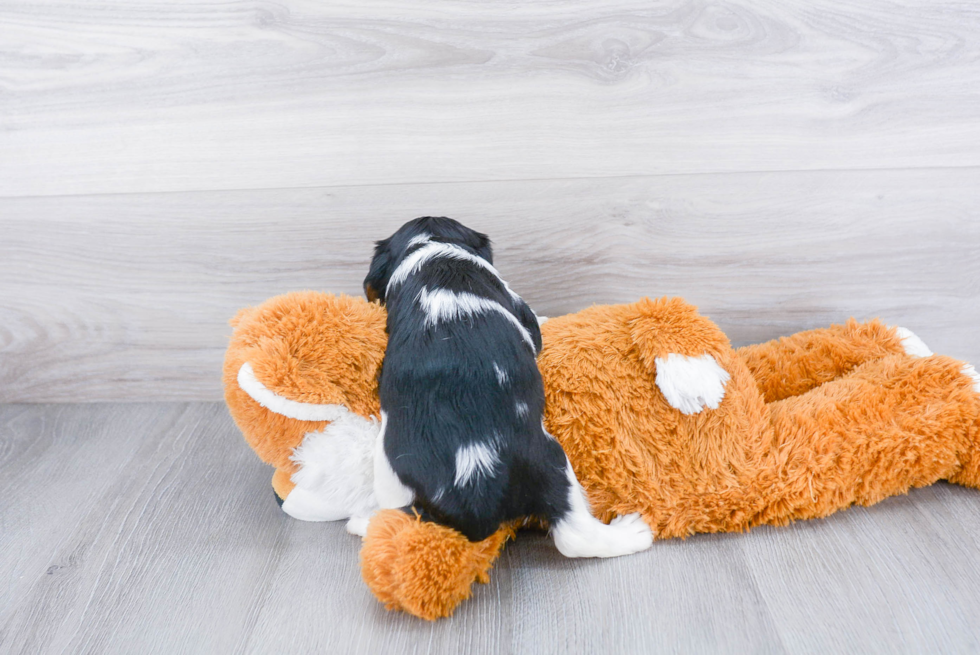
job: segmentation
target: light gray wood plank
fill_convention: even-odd
[[[220,404],[169,405],[165,404],[0,406],[0,480],[10,481],[0,513],[0,584],[5,592],[0,608],[0,651],[42,653],[306,652],[365,653],[503,652],[510,610],[506,575],[498,575],[449,621],[433,624],[383,610],[361,580],[358,560],[359,540],[343,531],[343,523],[305,523],[288,518],[275,504],[269,483],[271,470],[255,458]]]
[[[229,652],[245,628],[248,611],[282,551],[281,514],[266,491],[262,498],[241,494],[242,480],[256,475],[268,482],[253,456],[232,431],[225,409],[219,405],[174,406],[162,405],[41,407],[4,409],[0,419],[3,442],[50,442],[54,445],[16,485],[13,504],[4,503],[0,574],[12,580],[10,597],[0,612],[4,652]],[[3,475],[17,474],[21,468],[4,466]],[[267,518],[260,528],[253,522],[256,516]],[[12,410],[18,420],[6,420]]]
[[[492,235],[501,274],[542,314],[554,316],[598,303],[631,302],[643,296],[679,295],[698,305],[740,345],[856,317],[879,317],[917,332],[935,351],[980,363],[980,170],[972,169],[719,175],[123,195],[0,200],[0,401],[220,400],[220,366],[230,329],[226,322],[240,308],[287,291],[309,289],[359,294],[374,240],[388,235],[406,219],[425,214],[450,215]]]
[[[649,552],[608,560],[569,560],[558,555],[550,538],[521,536],[518,543],[509,547],[506,555],[514,586],[514,630],[513,653],[619,653],[639,655],[649,653],[785,653],[765,597],[760,593],[734,535],[702,535],[687,539],[656,542]],[[546,631],[548,639],[539,638]]]
[[[903,497],[890,498],[870,508],[855,507],[826,519],[796,523],[789,529],[760,528],[739,542],[789,653],[887,652],[892,653],[949,652],[963,653],[980,651],[980,634],[975,617],[980,616],[980,570],[975,563],[980,532],[977,528],[978,491],[941,483]]]
[[[615,560],[572,561],[561,557],[545,536],[527,533],[506,548],[491,577],[450,619],[431,623],[383,610],[361,581],[357,563],[358,540],[345,533],[341,524],[305,523],[285,517],[272,500],[269,471],[249,450],[220,404],[150,404],[117,404],[0,406],[0,634],[0,652],[203,653],[329,652],[334,653],[703,653],[972,652],[979,647],[975,618],[980,612],[980,570],[973,564],[980,539],[978,491],[940,484],[877,504],[782,528],[657,542],[649,552]]]
[[[734,0],[721,4],[693,0],[533,3],[512,0],[476,4],[463,0],[439,3],[294,0],[277,3],[118,2],[61,4],[35,0],[0,5],[4,57],[0,61],[0,195],[13,196],[612,176],[643,174],[980,165],[980,9],[973,3],[951,0],[866,0]]]

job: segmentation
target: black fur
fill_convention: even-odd
[[[473,541],[485,539],[505,521],[532,514],[555,522],[569,511],[569,484],[565,470],[567,460],[559,444],[545,433],[541,422],[544,406],[543,383],[535,360],[542,342],[536,317],[523,300],[512,295],[495,275],[477,263],[444,257],[431,259],[424,267],[388,292],[388,283],[402,259],[424,245],[408,246],[411,238],[428,233],[430,241],[453,244],[491,263],[492,253],[489,239],[449,218],[424,217],[407,223],[390,238],[379,242],[364,286],[368,296],[387,304],[389,341],[379,380],[380,407],[387,416],[383,450],[402,483],[414,490],[417,507],[424,518],[453,527]],[[533,349],[509,320],[498,312],[485,312],[428,326],[419,298],[424,289],[429,293],[440,289],[469,293],[501,304],[531,335]],[[466,485],[455,486],[457,449],[475,443],[493,443],[500,461],[491,474],[474,476]],[[499,383],[494,363],[507,374],[506,384]],[[516,410],[519,402],[528,406],[523,417]]]

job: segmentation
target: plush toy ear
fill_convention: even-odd
[[[681,299],[664,297],[656,300],[645,298],[631,305],[623,306],[623,311],[630,329],[630,334],[642,362],[651,370],[655,370],[655,359],[674,354],[696,357],[707,354],[717,357],[724,352],[730,350],[730,344],[724,333],[710,320],[698,314],[697,308]]]
[[[392,273],[393,255],[391,247],[391,237],[380,241],[376,242],[375,251],[368,274],[363,283],[364,292],[369,301],[384,304],[386,288]]]

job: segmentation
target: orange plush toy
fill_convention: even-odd
[[[681,537],[700,532],[741,531],[755,526],[823,516],[856,503],[867,505],[941,479],[980,488],[980,376],[965,363],[932,354],[911,332],[872,321],[809,331],[767,343],[734,350],[718,327],[680,299],[643,300],[630,305],[600,306],[548,321],[541,327],[544,344],[539,360],[546,391],[546,426],[564,448],[598,518],[639,512],[658,538]],[[449,528],[421,521],[403,510],[376,511],[371,485],[371,450],[378,433],[376,375],[385,351],[384,309],[362,300],[313,292],[280,297],[239,313],[225,363],[226,398],[233,417],[260,458],[276,467],[272,484],[285,512],[306,520],[351,519],[347,529],[365,536],[361,557],[363,577],[381,602],[429,620],[449,615],[470,593],[473,581],[486,581],[493,562],[519,525],[506,525],[488,539],[474,544]]]

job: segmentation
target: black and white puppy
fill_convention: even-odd
[[[425,518],[454,528],[474,542],[490,536],[503,522],[525,516],[546,518],[559,551],[570,557],[612,557],[640,551],[652,545],[652,532],[637,514],[619,517],[607,526],[591,515],[584,493],[560,445],[543,426],[544,390],[536,359],[542,343],[537,318],[525,302],[508,287],[493,266],[489,238],[449,218],[424,217],[406,223],[393,236],[377,243],[370,271],[364,283],[367,297],[387,305],[388,343],[379,382],[382,422],[375,457],[375,495],[381,508],[415,507]]]

